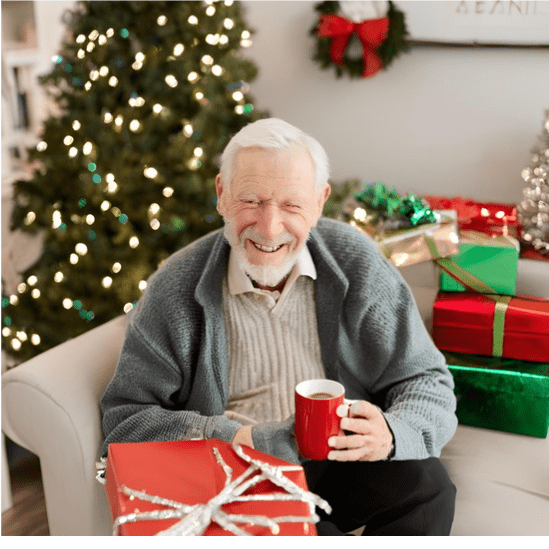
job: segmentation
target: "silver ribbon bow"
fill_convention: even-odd
[[[273,534],[278,534],[280,530],[278,523],[317,523],[319,518],[315,511],[315,505],[331,514],[331,507],[327,502],[318,496],[301,488],[282,473],[301,470],[301,466],[274,466],[251,457],[245,453],[241,446],[232,446],[235,453],[251,466],[236,479],[232,480],[233,470],[224,460],[217,448],[212,448],[217,462],[226,474],[225,485],[221,492],[203,504],[189,505],[122,486],[119,490],[131,499],[138,499],[169,508],[147,512],[136,511],[116,518],[113,525],[113,535],[118,535],[120,526],[127,523],[149,520],[180,519],[176,524],[155,534],[163,536],[201,536],[212,520],[231,533],[241,536],[252,535],[236,525],[245,523],[268,527]],[[307,503],[309,508],[310,516],[282,516],[271,518],[259,515],[238,515],[226,513],[222,508],[225,503],[250,501],[301,501]],[[285,492],[266,494],[244,494],[248,489],[265,480],[269,481],[285,490]]]

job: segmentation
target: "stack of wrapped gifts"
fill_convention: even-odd
[[[433,312],[433,340],[445,356],[455,381],[458,419],[463,424],[546,438],[549,428],[549,299],[517,294],[517,278],[520,249],[520,231],[516,205],[477,202],[470,198],[431,196],[399,196],[397,192],[381,183],[366,185],[343,205],[345,220],[370,236],[377,244],[382,254],[397,268],[432,261],[440,268],[439,289]]]
[[[434,303],[432,340],[444,354],[454,378],[458,402],[457,415],[460,423],[464,424],[545,438],[549,428],[549,299],[516,294],[517,275],[519,256],[518,228],[513,207],[496,204],[478,204],[457,200],[455,204],[459,228],[459,252],[451,257],[433,259],[440,269],[440,290]],[[453,205],[452,200],[438,197],[423,197],[430,203],[447,208]]]

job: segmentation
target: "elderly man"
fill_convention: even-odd
[[[101,401],[106,454],[110,442],[216,438],[246,445],[304,466],[310,490],[328,500],[334,511],[317,525],[319,534],[338,535],[362,527],[364,535],[448,535],[453,520],[455,489],[438,457],[457,427],[452,379],[444,360],[427,335],[409,289],[395,269],[377,251],[371,240],[349,225],[320,217],[329,192],[327,156],[318,142],[291,125],[275,118],[250,123],[231,139],[223,154],[216,183],[218,210],[225,220],[225,230],[212,232],[172,255],[151,279],[131,318],[115,375]],[[345,435],[330,438],[331,451],[326,461],[309,461],[300,456],[294,438],[294,386],[302,380],[325,377],[343,383],[348,398],[357,400],[340,423]]]

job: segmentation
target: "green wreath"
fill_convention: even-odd
[[[309,33],[316,38],[316,48],[313,59],[320,63],[321,69],[328,69],[334,67],[338,78],[346,73],[352,78],[364,78],[372,76],[382,69],[386,69],[398,55],[409,50],[409,45],[406,40],[408,33],[406,26],[404,13],[397,9],[390,0],[386,18],[359,23],[353,23],[338,15],[339,9],[339,1],[326,1],[315,4],[315,9],[319,14],[319,20]],[[358,34],[364,48],[364,56],[359,59],[351,59],[346,51],[348,42],[352,34]],[[360,26],[365,27],[366,22],[371,28],[362,33],[377,37],[372,40],[362,38]],[[331,32],[325,32],[329,27],[337,36],[325,36]],[[341,26],[346,27],[342,35]]]

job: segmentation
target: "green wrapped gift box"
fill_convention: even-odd
[[[486,284],[491,290],[479,287],[478,291],[503,295],[515,295],[519,254],[519,242],[511,236],[491,236],[473,231],[460,231],[459,253],[450,258],[455,264]],[[455,278],[443,269],[440,275],[440,289],[449,292],[463,292],[468,291],[466,287],[458,281],[460,274]]]
[[[457,399],[457,416],[460,424],[544,438],[548,436],[549,424],[549,364],[543,363],[456,353],[443,352],[455,383],[455,392]]]

